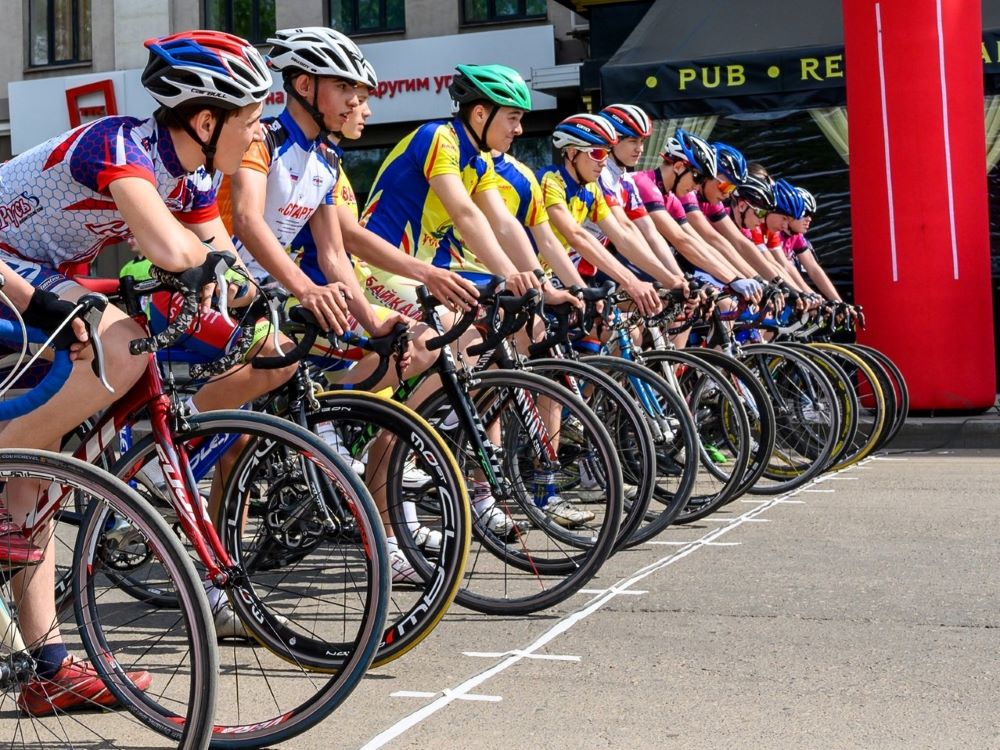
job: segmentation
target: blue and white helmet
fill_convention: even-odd
[[[776,180],[772,187],[775,200],[775,212],[791,217],[793,219],[799,219],[803,217],[805,210],[805,205],[801,195],[790,183],[783,179]]]
[[[715,151],[709,143],[698,136],[689,133],[682,128],[678,128],[673,136],[667,137],[661,155],[671,161],[681,160],[689,163],[696,170],[709,178],[715,178],[718,173],[718,164]]]

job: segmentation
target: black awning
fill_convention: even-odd
[[[754,2],[743,0],[699,0],[694,3],[675,0],[656,0],[635,30],[601,71],[603,100],[640,103],[657,117],[781,110],[839,105],[846,102],[841,3],[837,0],[809,0]],[[1000,2],[984,0],[984,70],[987,91],[1000,94]]]

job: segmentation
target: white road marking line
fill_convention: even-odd
[[[614,589],[581,589],[576,593],[581,594],[600,595],[611,591],[615,591]],[[626,591],[618,591],[616,592],[625,595],[641,596],[649,593],[648,591],[642,590],[628,590]]]
[[[500,696],[465,693],[456,693],[448,689],[444,689],[442,693],[446,698],[453,697],[457,700],[489,702],[500,702],[503,698]]]
[[[507,651],[505,652],[463,652],[464,656],[479,658],[500,658],[513,655],[518,655],[528,659],[579,662],[582,657],[570,655],[533,654],[520,651]]]
[[[515,665],[523,659],[529,658],[537,651],[604,607],[617,596],[644,579],[682,560],[694,552],[746,523],[766,521],[755,517],[791,496],[789,494],[748,510],[742,515],[722,521],[727,524],[711,531],[701,538],[677,551],[636,571],[630,576],[621,580],[620,584],[608,590],[579,610],[568,615],[544,632],[523,650],[512,652],[492,667],[467,679],[454,688],[443,690],[441,696],[382,731],[363,746],[360,750],[377,750],[443,709],[452,702],[470,694],[472,690]]]

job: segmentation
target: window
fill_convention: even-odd
[[[547,17],[547,0],[462,0],[463,18],[463,24],[493,23],[516,20],[539,19]]]
[[[274,0],[205,0],[204,5],[205,28],[225,31],[244,38],[254,43],[263,43],[274,34],[276,27],[275,4]]]
[[[29,67],[75,63],[91,60],[91,0],[29,0]]]
[[[382,33],[405,30],[404,0],[329,0],[330,26],[348,35],[357,34]]]

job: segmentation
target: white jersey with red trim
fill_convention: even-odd
[[[56,269],[95,258],[103,248],[126,240],[132,235],[110,195],[109,185],[119,178],[136,177],[150,181],[172,214],[182,222],[195,225],[218,217],[215,180],[201,166],[195,173],[187,173],[178,159],[168,129],[158,127],[153,119],[112,116],[96,120],[47,141],[0,165],[0,252]]]

